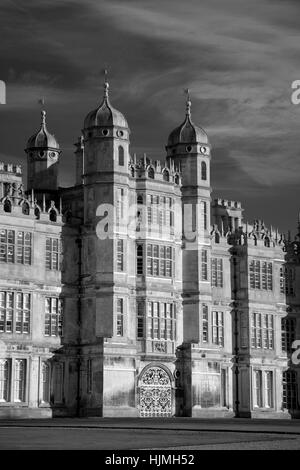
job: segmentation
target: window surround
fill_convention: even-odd
[[[157,300],[147,300],[146,325],[146,338],[148,341],[159,342],[176,342],[176,307],[175,303],[171,301]]]
[[[272,313],[258,312],[252,312],[250,317],[251,319],[251,331],[250,329],[251,337],[251,349],[270,350],[274,350],[274,316]]]
[[[206,249],[202,249],[201,252],[201,281],[208,281],[208,250]]]
[[[292,348],[292,344],[293,342],[296,338],[296,318],[292,317],[283,317],[281,320],[281,349],[283,352],[290,353],[293,351]]]
[[[145,299],[137,299],[136,306],[136,334],[137,340],[141,340],[145,339],[146,334],[145,330],[146,322],[146,304]]]
[[[58,297],[49,295],[44,297],[44,336],[49,337],[63,337],[63,304],[62,300]]]
[[[20,291],[0,290],[0,334],[7,334],[11,335],[14,334],[21,335],[23,334],[28,335],[31,333],[32,293],[28,292]]]
[[[226,332],[225,323],[226,315],[226,311],[218,309],[213,306],[209,307],[206,303],[201,304],[201,308],[200,335],[200,342],[197,347],[201,346],[206,347],[207,345],[215,347],[224,348],[225,344],[225,338],[224,336]]]
[[[211,283],[212,287],[223,288],[223,283],[224,285],[223,278],[223,258],[217,257],[212,257],[211,260]]]
[[[8,375],[8,387],[7,400],[0,400],[0,407],[12,406],[12,404],[18,404],[18,407],[28,406],[28,375],[29,363],[27,358],[17,357],[13,356],[0,359],[0,361],[8,361],[9,366]],[[18,380],[17,369],[22,363],[23,371],[20,369],[22,372],[21,376],[24,377],[20,380]],[[16,394],[20,393],[19,398]]]
[[[297,376],[297,372],[294,370],[287,370],[282,373],[283,394],[282,407],[283,409],[292,410],[299,410],[298,391]]]
[[[60,239],[56,237],[46,237],[46,257],[45,262],[47,271],[59,271],[60,269],[61,242]]]
[[[115,312],[116,310],[115,321],[115,336],[118,338],[123,338],[126,336],[125,319],[125,298],[120,296],[119,295],[116,299]]]
[[[125,271],[126,270],[125,265],[125,252],[126,240],[122,238],[117,238],[116,241],[116,271],[120,273]]]
[[[294,266],[286,266],[282,265],[280,268],[280,293],[285,295],[294,297],[295,295],[295,270]]]
[[[28,265],[32,265],[33,247],[33,233],[30,231],[16,229],[12,229],[1,227],[0,230],[0,263]]]
[[[273,262],[269,261],[257,259],[249,259],[249,286],[250,290],[254,290],[273,291]]]
[[[51,382],[52,370],[51,365],[49,360],[45,359],[41,359],[40,364],[40,380],[39,401],[39,406],[43,405],[45,406],[49,406],[50,402],[51,390]],[[45,376],[44,375],[45,370],[46,372],[46,380],[44,380]]]
[[[273,369],[261,369],[256,367],[252,369],[252,410],[267,409],[274,409],[275,397],[274,380],[275,382],[275,374]]]
[[[146,251],[145,255],[147,262],[147,269],[146,267],[147,276],[151,277],[171,279],[174,278],[175,272],[175,249],[170,245],[161,244],[157,243],[147,243],[143,245],[146,247]]]

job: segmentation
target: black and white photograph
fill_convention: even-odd
[[[222,459],[222,451],[238,451],[241,456],[300,450],[300,0],[0,0],[0,451],[34,451],[52,451],[99,451],[99,466],[140,469],[174,465],[198,467],[206,452]]]

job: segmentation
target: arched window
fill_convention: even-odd
[[[138,195],[137,200],[137,204],[143,204],[143,196],[142,195]]]
[[[270,247],[270,241],[269,237],[265,237],[264,242],[264,246],[266,247]]]
[[[175,176],[174,182],[175,180],[175,184],[179,184],[179,176],[177,173]]]
[[[257,238],[253,233],[252,238],[255,246],[257,246]]]
[[[154,179],[154,170],[151,166],[148,171],[148,176],[149,178]]]
[[[118,151],[118,160],[119,166],[124,166],[124,148],[121,146],[119,146]]]
[[[10,200],[6,199],[4,203],[4,211],[7,212],[11,212],[11,204]]]
[[[203,160],[201,163],[201,179],[203,180],[207,180],[207,169],[206,164]]]
[[[25,215],[29,215],[29,206],[27,202],[24,202],[22,205],[22,213]]]
[[[36,219],[40,219],[40,209],[37,207],[35,207],[34,212]]]
[[[50,221],[55,222],[57,221],[57,215],[56,211],[52,209],[49,213],[49,217]]]
[[[163,180],[168,182],[169,180],[169,172],[166,170],[164,170],[163,175]]]

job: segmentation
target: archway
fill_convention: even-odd
[[[163,368],[156,366],[149,367],[143,372],[139,382],[140,393],[139,394],[139,399],[140,417],[168,417],[172,416],[172,387],[170,378],[167,372]]]

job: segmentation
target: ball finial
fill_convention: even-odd
[[[42,125],[44,126],[46,122],[46,112],[47,111],[43,110],[41,112],[41,117]]]
[[[107,78],[108,72],[106,68],[104,71],[104,98],[108,98],[109,84]]]
[[[192,102],[191,104],[190,94],[190,90],[188,88],[184,90],[185,94],[187,95],[186,108],[186,113],[189,117],[191,114],[191,106]]]

